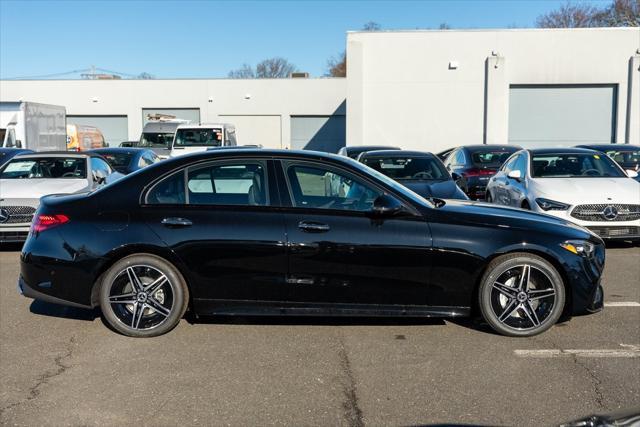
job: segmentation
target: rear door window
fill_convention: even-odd
[[[202,205],[231,205],[264,206],[268,205],[268,195],[266,177],[266,165],[262,161],[244,160],[240,161],[220,163],[189,169],[187,181],[188,199],[189,204]]]

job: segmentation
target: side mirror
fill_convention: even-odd
[[[376,216],[381,217],[392,216],[397,214],[403,210],[403,206],[401,202],[389,195],[383,194],[375,199],[373,203],[372,209],[372,213]]]
[[[518,181],[522,178],[520,170],[512,170],[507,174],[508,178],[514,179]]]
[[[633,170],[626,170],[627,177],[634,178],[638,177],[638,172],[637,172]]]
[[[451,172],[452,179],[456,182],[462,179],[462,176],[460,174],[453,172],[452,174]]]
[[[16,140],[15,143],[15,148],[22,148],[22,144],[21,140]]]
[[[103,170],[98,169],[93,172],[93,176],[94,180],[97,184],[101,184],[105,183],[106,179],[106,175]]]

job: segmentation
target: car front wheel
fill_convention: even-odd
[[[135,337],[149,337],[161,335],[173,329],[179,322],[186,310],[189,298],[187,287],[181,275],[174,266],[163,259],[152,255],[140,254],[126,257],[115,263],[102,277],[100,292],[100,304],[104,318],[113,329],[125,335]]]
[[[565,289],[561,276],[551,263],[538,256],[526,253],[516,253],[498,257],[490,263],[481,281],[478,295],[480,310],[485,321],[497,332],[504,335],[524,337],[531,336],[544,332],[557,322],[563,310],[565,302]]]

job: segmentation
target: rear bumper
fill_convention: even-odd
[[[37,300],[55,304],[87,309],[91,309],[93,307],[61,299],[41,292],[28,285],[20,275],[17,285],[18,292],[25,297]],[[51,282],[43,282],[35,286],[45,288],[51,286]]]

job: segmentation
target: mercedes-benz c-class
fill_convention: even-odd
[[[562,219],[523,210],[461,200],[424,199],[398,183],[368,167],[346,157],[320,153],[282,150],[228,149],[183,156],[149,166],[107,186],[87,194],[43,197],[22,252],[19,288],[26,297],[86,308],[99,307],[110,327],[123,334],[138,337],[158,336],[174,328],[188,309],[195,315],[238,315],[409,316],[440,317],[480,316],[498,333],[513,336],[532,336],[575,314],[595,312],[604,306],[600,279],[604,266],[605,250],[602,240],[587,230]]]

